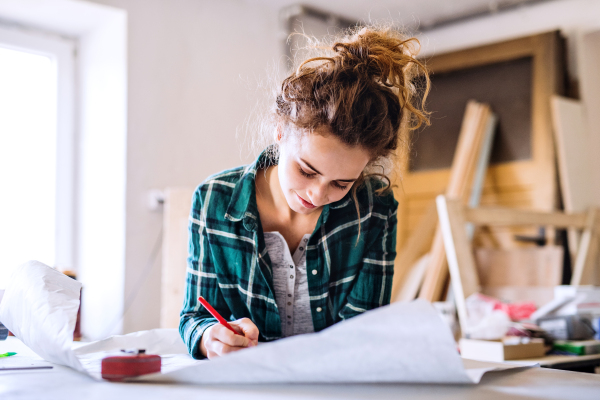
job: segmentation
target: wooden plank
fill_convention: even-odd
[[[183,303],[187,262],[188,221],[194,188],[166,188],[165,193],[165,198],[163,220],[163,244],[162,249],[163,253],[162,264],[161,295],[160,328],[177,328],[179,324],[179,315]]]
[[[465,210],[465,214],[467,221],[477,225],[498,226],[553,226],[557,228],[566,228],[570,227],[582,229],[589,225],[586,222],[587,217],[585,213],[577,213],[573,214],[540,212],[507,208],[491,207],[482,207],[478,208]]]
[[[583,212],[591,206],[591,193],[590,189],[592,184],[590,177],[591,163],[591,158],[588,135],[586,130],[582,102],[558,96],[552,96],[551,102],[552,106],[559,175],[565,212]]]
[[[477,162],[474,174],[473,182],[469,199],[468,204],[471,207],[475,207],[479,205],[481,200],[486,173],[490,161],[492,146],[494,139],[496,128],[498,118],[493,114],[491,114],[487,121],[481,143],[481,147],[479,151]],[[467,229],[468,238],[471,240],[474,234],[474,227],[472,224],[468,224]]]
[[[438,211],[439,221],[448,262],[448,267],[450,272],[452,289],[454,294],[461,330],[464,336],[468,331],[467,320],[466,298],[472,294],[480,291],[480,286],[477,272],[469,240],[467,236],[466,227],[466,221],[464,217],[464,207],[459,200],[451,200],[444,196],[438,196],[436,200]]]
[[[591,192],[593,185],[590,172],[591,167],[590,139],[587,133],[582,103],[578,101],[558,96],[552,96],[551,101],[559,176],[564,209],[567,212],[583,212],[592,205]],[[572,260],[574,260],[577,252],[578,238],[576,230],[571,228],[568,232],[568,242]]]
[[[446,193],[449,198],[461,200],[466,200],[473,177],[484,134],[488,125],[491,114],[489,107],[471,100],[467,105],[463,124],[451,170],[451,174]],[[438,228],[435,235],[431,251],[431,258],[419,297],[428,301],[438,301],[441,297],[448,275],[443,239],[441,230]]]
[[[578,60],[579,85],[589,139],[588,145],[594,155],[591,159],[591,167],[588,173],[592,178],[592,185],[590,189],[590,194],[594,206],[600,206],[600,157],[596,156],[600,149],[600,105],[600,74],[598,68],[600,64],[600,30],[583,33],[578,36],[577,48]]]
[[[402,302],[406,302],[414,300],[416,298],[424,277],[430,257],[430,253],[426,253],[412,265],[405,278],[403,283],[393,301]]]
[[[598,243],[600,239],[598,232],[600,224],[598,220],[600,216],[598,209],[593,208],[586,214],[585,228],[582,234],[577,255],[573,269],[571,285],[576,286],[588,283],[595,283],[590,281],[590,275],[593,275],[593,267],[597,261],[598,247]]]

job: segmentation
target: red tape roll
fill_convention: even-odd
[[[102,360],[102,378],[112,381],[121,381],[125,378],[134,377],[146,374],[161,372],[161,359],[159,355],[137,354],[132,355],[114,356],[107,357]]]

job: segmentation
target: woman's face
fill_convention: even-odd
[[[281,188],[289,206],[294,211],[301,214],[311,214],[327,204],[338,201],[346,195],[370,160],[369,153],[360,147],[351,147],[343,143],[325,130],[319,129],[313,133],[305,135],[299,138],[291,138],[280,142],[280,153],[278,173]]]

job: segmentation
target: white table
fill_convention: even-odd
[[[214,399],[327,399],[397,399],[401,397],[412,399],[504,399],[509,396],[513,399],[600,399],[600,375],[588,374],[539,368],[486,374],[479,385],[374,384],[348,384],[240,385],[203,386],[100,382],[66,367],[55,366],[51,370],[7,371],[0,372],[0,400],[18,399],[97,400],[112,400],[193,399],[197,398]],[[20,357],[37,357],[17,339],[12,337],[0,342],[0,353],[16,351]]]

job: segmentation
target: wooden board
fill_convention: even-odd
[[[600,206],[600,159],[597,155],[600,150],[600,76],[599,68],[600,64],[600,31],[596,31],[580,35],[577,45],[579,58],[578,59],[581,100],[583,105],[587,131],[589,136],[589,147],[592,151],[591,168],[589,172],[592,179],[592,200],[595,206]]]
[[[554,149],[549,97],[554,94],[560,94],[562,90],[562,54],[561,41],[558,33],[552,32],[495,44],[435,56],[426,60],[427,65],[434,75],[494,64],[531,57],[532,74],[530,91],[531,105],[531,113],[530,158],[494,164],[488,169],[483,189],[481,205],[501,205],[520,208],[551,211],[556,205],[556,191]],[[415,155],[411,148],[404,146],[397,164],[398,169],[395,193],[395,197],[399,201],[397,250],[401,251],[424,212],[438,194],[445,193],[451,172],[448,168],[411,171],[408,160]],[[517,246],[511,239],[514,232],[506,230],[502,238],[506,245]],[[401,139],[406,142],[411,142],[417,134],[421,138],[426,133],[414,133]],[[396,265],[394,271],[402,273],[410,265]],[[432,123],[439,124],[443,123],[434,118]],[[504,124],[500,118],[499,125]]]
[[[592,205],[592,193],[593,183],[591,173],[592,167],[591,163],[590,140],[587,130],[582,102],[558,96],[553,96],[551,101],[559,176],[562,197],[564,210],[568,212],[579,212],[584,211]],[[571,228],[568,232],[568,242],[572,260],[574,260],[578,245],[579,239],[575,230]]]
[[[585,123],[583,104],[579,101],[558,96],[552,96],[551,102],[559,175],[564,208],[566,212],[582,212],[591,206],[591,191],[592,183],[590,174],[591,168],[590,140]]]
[[[465,201],[470,193],[471,185],[486,129],[492,116],[490,107],[471,100],[467,105],[459,139],[452,166],[449,182],[446,191],[446,197]],[[430,301],[437,301],[441,299],[443,290],[448,276],[448,271],[441,229],[437,228],[431,250],[431,259],[418,297]]]
[[[188,222],[194,188],[166,188],[165,193],[163,224],[163,243],[162,250],[163,254],[162,265],[161,294],[160,328],[179,328],[179,316],[183,304],[187,263]]]

